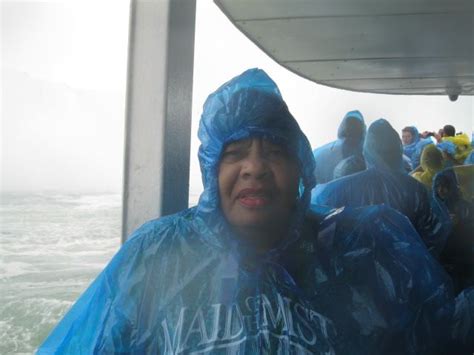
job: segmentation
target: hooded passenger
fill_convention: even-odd
[[[420,164],[420,158],[424,147],[428,145],[434,144],[434,137],[433,140],[429,137],[425,139],[420,136],[416,127],[411,126],[409,127],[405,127],[402,131],[403,154],[409,158],[413,169],[416,169]]]
[[[458,293],[466,287],[474,286],[474,201],[470,202],[463,197],[455,168],[448,168],[437,174],[434,179],[433,184],[433,192],[435,199],[439,201],[448,211],[453,223],[453,229],[450,234],[440,259],[443,265],[454,280],[455,289]]]
[[[412,126],[408,126],[402,129],[402,133],[403,153],[412,160],[412,156],[415,151],[417,143],[420,141],[420,136],[418,131],[416,127]]]
[[[364,119],[361,113],[357,110],[348,112],[343,119],[338,129],[338,139],[332,142],[326,144],[314,150],[313,154],[315,159],[317,169],[315,170],[316,184],[324,183],[333,180],[334,169],[340,161],[352,155],[361,156],[362,152],[362,147],[366,130]]]
[[[426,188],[420,183],[406,174],[403,167],[402,148],[400,139],[396,132],[386,120],[380,118],[369,127],[363,152],[368,169],[323,185],[319,185],[313,190],[312,203],[319,205],[325,205],[333,207],[354,206],[364,206],[380,204],[385,204],[399,211],[408,217],[428,248],[436,255],[441,251],[450,228],[450,222],[434,213],[430,201],[430,197]]]
[[[439,265],[428,253],[410,224],[398,212],[385,207],[332,211],[319,215],[309,209],[310,190],[314,185],[314,162],[309,143],[289,111],[275,83],[262,70],[252,69],[226,83],[207,98],[199,127],[200,148],[199,154],[204,190],[196,207],[146,223],[133,234],[106,268],[77,302],[41,347],[38,353],[155,353],[199,353],[283,354],[298,353],[325,354],[366,354],[377,353],[430,354],[448,334],[454,303],[448,280]]]
[[[430,191],[432,187],[432,182],[435,175],[444,168],[443,156],[441,152],[434,144],[430,144],[425,147],[421,155],[421,165],[419,171],[415,171],[410,175],[412,176],[426,186]]]

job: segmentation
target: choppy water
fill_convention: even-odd
[[[56,194],[2,194],[0,205],[1,226],[0,237],[0,354],[25,353],[29,354],[34,352],[57,322],[107,263],[120,246],[121,212],[121,196],[117,194]]]
[[[47,193],[25,194],[1,193],[0,198],[0,354],[32,354],[77,298],[110,260],[120,246],[121,220],[121,196],[117,194],[96,194],[92,195]],[[196,205],[199,194],[193,191],[190,195],[190,205]]]

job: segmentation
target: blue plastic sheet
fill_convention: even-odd
[[[474,150],[470,152],[470,153],[464,162],[464,165],[473,165],[474,163]]]
[[[474,286],[463,291],[456,297],[455,308],[453,319],[454,326],[451,331],[451,338],[455,340],[448,347],[450,351],[448,353],[457,354],[472,354],[474,347]]]
[[[440,259],[445,268],[451,276],[454,282],[455,290],[458,292],[467,287],[474,286],[474,201],[469,201],[463,198],[455,171],[456,168],[448,168],[438,173],[433,180],[433,195],[435,200],[451,217],[453,224],[453,229],[449,236],[445,247],[441,255]]]
[[[426,139],[420,139],[416,145],[415,147],[415,151],[413,153],[411,157],[411,162],[414,169],[421,165],[421,156],[424,148],[428,145],[434,144],[430,137]]]
[[[410,158],[408,158],[404,153],[402,157],[403,161],[403,166],[404,170],[406,173],[410,173],[413,169],[413,166]]]
[[[336,166],[340,161],[352,155],[357,155],[361,156],[362,152],[362,147],[365,135],[366,127],[362,114],[356,110],[347,113],[343,119],[338,129],[338,139],[315,149],[313,153],[316,163],[317,168],[315,172],[316,181],[318,184],[327,182],[333,180],[333,173]]]
[[[331,210],[316,206],[310,208],[308,194],[314,185],[313,175],[314,163],[309,143],[288,110],[274,82],[262,70],[252,69],[224,85],[206,100],[199,130],[201,145],[199,155],[205,190],[197,206],[179,213],[149,222],[137,230],[59,324],[39,350],[39,354],[177,353],[308,354],[430,354],[457,340],[452,334],[452,319],[456,305],[447,275],[426,249],[411,225],[403,215],[388,207],[376,206],[353,210],[347,209]],[[241,242],[231,231],[220,210],[217,183],[218,162],[225,143],[255,135],[288,145],[299,162],[301,175],[300,192],[288,237],[273,249],[259,254]],[[461,314],[456,325],[466,321]]]
[[[342,160],[338,163],[334,169],[333,176],[334,179],[353,174],[357,172],[365,170],[366,166],[365,161],[362,155],[352,155]]]
[[[401,142],[399,136],[386,120],[378,119],[369,128],[364,146],[364,156],[368,166],[367,170],[321,185],[317,185],[312,194],[312,203],[334,207],[352,206],[354,207],[378,204],[385,204],[403,213],[411,222],[429,249],[436,255],[442,250],[451,227],[450,220],[437,213],[433,209],[428,191],[422,184],[406,174],[403,167]]]

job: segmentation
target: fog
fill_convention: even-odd
[[[2,157],[1,188],[5,191],[63,190],[68,191],[121,191],[123,151],[126,65],[129,5],[127,1],[66,1],[44,2],[2,1],[2,133]],[[210,0],[197,0],[193,104],[193,120],[190,191],[197,193],[202,189],[197,158],[197,125],[205,97],[224,82],[248,68],[261,67],[278,83],[284,98],[314,147],[335,139],[338,124],[347,111],[358,109],[363,113],[368,124],[380,117],[387,118],[399,132],[405,125],[415,125],[420,130],[436,130],[446,124],[452,124],[460,131],[472,133],[474,102],[472,97],[461,97],[454,103],[444,96],[400,96],[357,93],[325,87],[299,77],[276,64],[234,27]]]

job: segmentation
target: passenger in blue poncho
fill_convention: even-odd
[[[385,204],[399,211],[408,217],[429,249],[436,255],[440,252],[444,245],[451,226],[449,220],[437,214],[433,211],[427,189],[420,183],[413,178],[407,175],[403,168],[401,141],[397,133],[385,119],[379,119],[370,126],[366,138],[363,152],[368,168],[367,170],[318,186],[313,190],[312,203],[319,205],[325,205],[333,207],[352,206],[365,206],[379,204]]]
[[[251,69],[223,85],[206,100],[199,128],[200,145],[199,156],[205,190],[196,207],[149,222],[137,230],[59,324],[39,350],[38,354],[98,354],[121,353],[148,354],[203,353],[266,354],[432,354],[450,340],[451,318],[455,308],[449,282],[438,264],[426,251],[412,227],[402,215],[386,207],[371,207],[354,211],[344,210],[327,211],[319,216],[309,209],[310,192],[314,184],[314,163],[309,143],[285,104],[275,83],[261,70]],[[463,299],[463,309],[470,309],[468,293]]]
[[[450,234],[440,259],[445,268],[452,277],[454,282],[455,291],[459,292],[467,287],[474,286],[474,203],[463,198],[454,168],[448,168],[438,173],[433,180],[433,192],[434,196],[448,211],[453,223],[453,228]]]
[[[366,129],[365,123],[362,115],[358,110],[348,112],[343,119],[338,129],[338,139],[332,142],[326,144],[314,150],[313,154],[316,162],[316,166],[315,175],[317,184],[324,183],[333,180],[334,169],[342,160],[351,156],[361,157],[362,153],[362,147],[365,135]]]
[[[412,156],[415,151],[416,147],[416,146],[420,140],[420,136],[417,128],[413,126],[407,126],[402,129],[403,154],[407,156],[408,158],[412,159]],[[413,166],[414,169],[417,166]]]
[[[421,155],[425,146],[427,145],[434,144],[434,141],[430,137],[424,138],[420,135],[416,127],[410,126],[402,129],[403,154],[410,160],[411,166],[413,170],[419,167]]]

